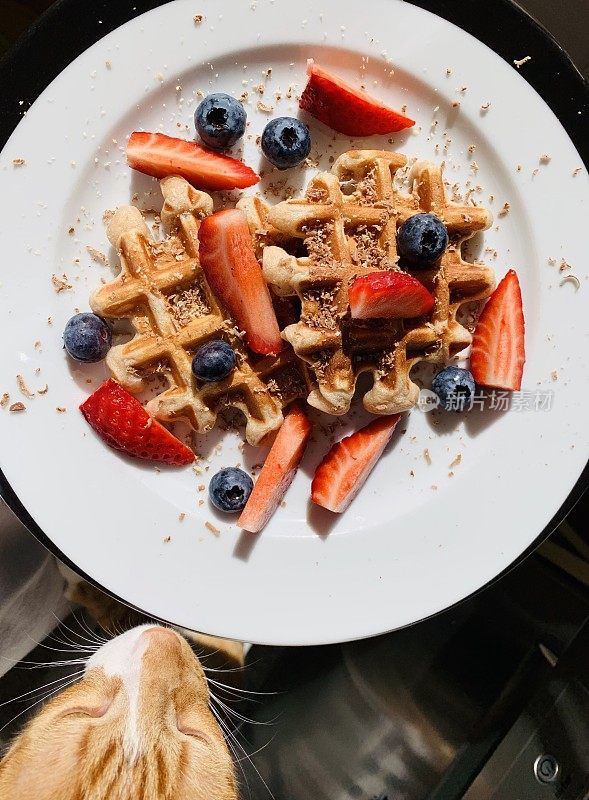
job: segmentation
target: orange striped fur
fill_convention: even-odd
[[[154,625],[144,625],[131,630],[100,648],[88,662],[83,679],[49,701],[15,741],[0,763],[0,798],[19,800],[237,800],[237,792],[232,760],[221,731],[209,707],[209,691],[203,669],[186,640],[174,631]]]

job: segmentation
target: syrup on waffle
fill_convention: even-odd
[[[284,201],[270,208],[260,199],[246,199],[239,204],[247,214],[267,280],[279,296],[298,296],[301,304],[300,320],[284,328],[282,334],[307,366],[313,385],[307,402],[328,414],[339,415],[348,411],[360,373],[372,373],[373,385],[363,398],[365,408],[373,414],[394,414],[408,409],[416,404],[420,389],[410,376],[411,368],[420,361],[444,363],[471,343],[471,334],[457,319],[458,310],[466,303],[489,297],[496,283],[491,268],[463,260],[462,244],[476,233],[489,227],[493,218],[485,208],[448,202],[440,167],[426,162],[416,162],[411,169],[412,194],[402,194],[394,185],[395,172],[406,165],[406,156],[393,152],[364,150],[346,152],[336,160],[331,171],[318,174],[310,183],[305,198]],[[435,295],[434,311],[427,318],[399,320],[353,320],[349,314],[348,287],[356,277],[377,271],[399,269],[395,231],[404,220],[419,212],[433,212],[447,225],[449,245],[435,268],[424,270],[406,269]]]
[[[212,429],[220,412],[231,407],[239,409],[246,418],[246,440],[254,446],[282,425],[282,409],[287,403],[307,393],[296,358],[289,347],[277,356],[256,357],[246,349],[234,325],[208,286],[198,260],[198,231],[201,219],[213,212],[213,200],[206,193],[196,190],[183,178],[172,176],[160,181],[164,202],[161,218],[170,235],[158,242],[152,237],[139,210],[131,206],[118,209],[108,225],[107,236],[120,253],[121,271],[116,278],[93,293],[90,304],[94,312],[108,318],[129,319],[136,334],[130,341],[112,348],[107,357],[107,364],[115,379],[129,391],[138,393],[150,388],[150,379],[157,375],[165,380],[167,386],[146,404],[148,412],[162,423],[185,419],[197,433]],[[225,380],[213,383],[199,382],[192,373],[191,365],[194,353],[204,342],[219,338],[228,342],[236,352],[237,366]]]

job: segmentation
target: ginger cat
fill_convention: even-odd
[[[233,762],[222,732],[209,706],[209,690],[203,668],[185,638],[175,631],[155,624],[145,624],[133,628],[102,645],[87,661],[81,680],[53,697],[29,723],[0,762],[0,798],[19,800],[238,800]],[[86,601],[98,618],[101,594],[86,584],[79,584],[74,591],[86,591]],[[116,607],[120,616],[131,612],[116,603],[110,610],[111,620]]]

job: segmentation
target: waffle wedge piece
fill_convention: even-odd
[[[421,361],[443,363],[470,344],[472,334],[456,319],[461,305],[488,297],[495,286],[491,268],[463,260],[462,243],[491,224],[491,215],[484,208],[458,205],[447,201],[441,169],[427,162],[416,162],[411,170],[412,194],[403,194],[394,187],[394,173],[406,164],[405,155],[384,151],[349,151],[338,158],[331,171],[318,174],[310,183],[305,198],[285,201],[269,209],[260,200],[242,203],[263,257],[264,276],[280,296],[298,296],[301,304],[300,320],[284,328],[282,335],[306,364],[314,383],[307,402],[326,413],[340,415],[348,411],[360,373],[372,374],[373,384],[363,397],[364,407],[373,414],[394,414],[408,409],[417,403],[419,388],[409,375],[413,366]],[[448,229],[450,244],[434,270],[408,270],[434,294],[436,303],[430,316],[417,319],[389,320],[353,320],[349,313],[348,288],[356,277],[382,270],[399,270],[396,243],[397,227],[410,216],[422,211],[438,214]]]
[[[134,394],[149,389],[152,376],[163,378],[167,386],[147,403],[146,408],[157,420],[167,423],[185,419],[197,433],[212,429],[220,412],[231,407],[239,409],[246,418],[246,440],[255,446],[283,423],[282,407],[293,399],[306,393],[296,358],[289,347],[278,356],[256,357],[246,349],[233,323],[208,285],[198,260],[198,231],[201,219],[213,212],[213,202],[209,195],[196,190],[183,178],[172,176],[160,181],[164,202],[161,219],[169,234],[159,242],[152,237],[138,209],[131,206],[118,209],[108,225],[107,236],[120,253],[121,271],[116,278],[93,293],[90,303],[94,312],[108,318],[129,320],[136,334],[130,341],[112,348],[107,357],[107,365],[117,381]],[[192,373],[191,365],[194,353],[204,342],[219,338],[228,342],[237,354],[237,367],[225,380],[212,383],[199,382]]]

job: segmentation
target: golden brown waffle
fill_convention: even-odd
[[[167,177],[160,182],[164,200],[161,218],[170,235],[158,242],[151,236],[139,210],[133,206],[118,209],[108,225],[107,236],[120,253],[121,271],[117,278],[94,292],[91,301],[92,310],[106,318],[129,319],[136,333],[130,341],[112,348],[107,357],[107,364],[115,379],[131,392],[138,393],[149,388],[154,375],[164,379],[168,386],[148,402],[145,408],[162,423],[185,419],[198,433],[213,429],[218,413],[229,407],[238,408],[246,417],[246,440],[255,446],[283,423],[282,407],[295,398],[306,394],[296,358],[289,347],[277,357],[256,357],[247,351],[234,325],[210,290],[198,261],[198,232],[200,220],[213,212],[213,201],[207,194],[196,190],[181,177]],[[205,342],[218,338],[225,339],[237,354],[237,367],[224,381],[202,384],[192,375],[191,364],[194,353]]]
[[[419,387],[410,378],[411,369],[419,360],[443,363],[470,344],[472,334],[455,319],[462,304],[488,297],[494,288],[494,272],[485,265],[469,263],[462,258],[462,243],[491,224],[491,214],[484,208],[458,205],[447,201],[441,169],[427,162],[416,162],[411,171],[412,195],[401,194],[393,184],[395,172],[406,165],[405,155],[383,151],[349,151],[338,158],[331,171],[318,174],[310,183],[305,198],[284,201],[269,209],[260,199],[243,201],[240,206],[246,211],[263,263],[264,275],[279,296],[299,296],[301,304],[300,320],[284,328],[282,335],[307,364],[315,382],[307,402],[328,414],[344,414],[349,408],[360,373],[372,372],[373,384],[363,397],[364,407],[373,414],[394,414],[412,407],[418,399]],[[433,293],[436,301],[432,314],[426,318],[398,320],[353,320],[349,314],[348,287],[356,276],[382,270],[399,270],[396,246],[396,229],[404,220],[418,212],[433,212],[442,219],[448,230],[450,244],[434,270],[408,270]]]

